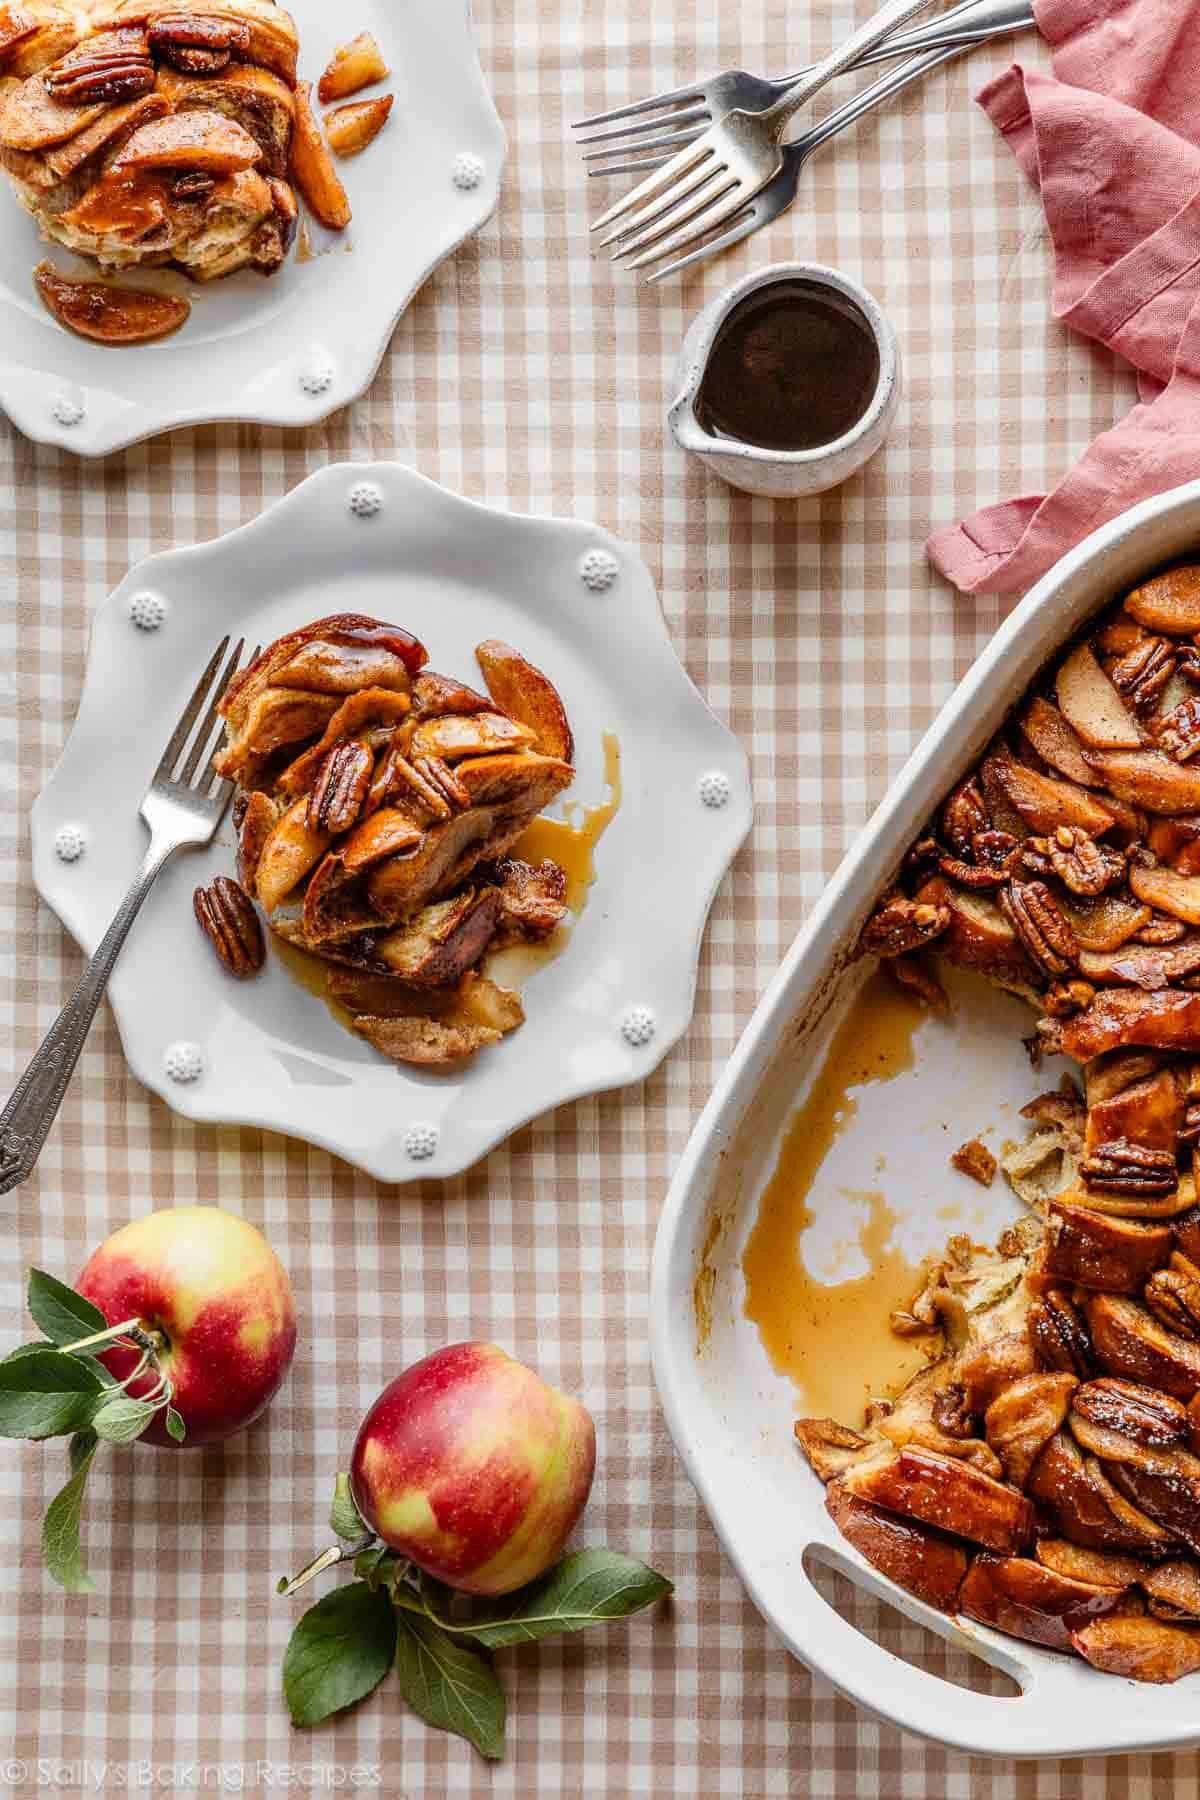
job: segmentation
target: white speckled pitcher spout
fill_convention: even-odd
[[[891,427],[900,398],[900,356],[894,332],[875,299],[854,280],[829,267],[804,263],[785,263],[770,266],[743,279],[711,303],[693,322],[684,341],[678,373],[679,391],[667,414],[672,435],[681,448],[700,457],[719,478],[744,491],[779,498],[798,498],[828,490],[849,478],[882,446]],[[825,287],[853,302],[865,319],[878,346],[880,369],[875,393],[861,418],[844,435],[830,443],[810,449],[791,451],[766,448],[707,433],[697,418],[696,401],[718,335],[733,310],[752,293],[776,283],[797,281]]]

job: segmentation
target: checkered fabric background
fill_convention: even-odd
[[[30,881],[28,808],[70,729],[83,674],[89,613],[137,558],[229,531],[331,460],[402,456],[445,485],[496,505],[596,519],[635,545],[656,574],[678,655],[753,755],[757,828],[715,903],[691,1033],[647,1083],[540,1118],[462,1180],[387,1190],[320,1151],[250,1130],[200,1128],[175,1117],[128,1076],[110,1017],[98,1020],[36,1179],[8,1199],[1,1254],[6,1344],[30,1334],[20,1295],[31,1262],[71,1277],[89,1249],[130,1216],[175,1202],[220,1201],[262,1225],[292,1272],[303,1330],[295,1366],[265,1429],[193,1456],[113,1451],[93,1477],[87,1537],[98,1593],[67,1600],[39,1570],[38,1520],[62,1473],[62,1446],[3,1446],[0,1784],[119,1791],[105,1764],[153,1762],[157,1783],[191,1795],[228,1780],[267,1791],[281,1764],[308,1765],[314,1786],[360,1764],[388,1795],[795,1795],[1067,1800],[1196,1793],[1194,1756],[1045,1764],[969,1762],[862,1715],[786,1655],[741,1591],[678,1465],[656,1403],[647,1351],[647,1267],[658,1209],[693,1120],[785,947],[919,733],[999,622],[996,602],[960,600],[930,575],[920,548],[928,529],[1009,492],[1038,490],[1132,403],[1127,373],[1048,319],[1048,253],[1039,207],[970,95],[1011,56],[1003,45],[951,66],[814,160],[790,217],[685,285],[641,290],[588,244],[589,191],[567,121],[724,66],[781,71],[829,47],[868,7],[850,0],[478,0],[480,52],[512,145],[499,216],[428,282],[401,324],[372,391],[313,432],[195,429],[92,464],[28,444],[0,420],[0,510],[3,1051],[12,1084],[69,991],[81,962]],[[302,1736],[288,1726],[278,1669],[298,1604],[275,1599],[272,1582],[325,1541],[328,1495],[363,1408],[392,1374],[430,1348],[467,1334],[494,1338],[585,1399],[597,1420],[602,1459],[585,1535],[647,1557],[675,1577],[675,1602],[654,1617],[502,1655],[511,1708],[509,1759],[495,1769],[414,1719],[386,1687],[343,1723]],[[668,444],[662,423],[684,326],[706,298],[746,270],[796,255],[837,264],[866,281],[894,320],[905,355],[906,400],[888,449],[840,492],[776,506],[718,486]],[[859,1623],[959,1680],[974,1679],[957,1657],[873,1603],[841,1592]]]

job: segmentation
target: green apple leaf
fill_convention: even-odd
[[[409,1565],[397,1557],[382,1543],[378,1543],[356,1555],[354,1562],[355,1574],[373,1589],[382,1587],[390,1591],[404,1575]]]
[[[57,1345],[67,1345],[107,1328],[109,1322],[94,1304],[48,1273],[32,1268],[28,1286],[28,1306],[33,1319],[48,1339]]]
[[[374,1591],[361,1581],[332,1590],[302,1616],[292,1634],[284,1660],[283,1687],[292,1720],[296,1726],[313,1726],[362,1699],[378,1685],[390,1667],[395,1650],[396,1632],[395,1614],[385,1592]]]
[[[186,1427],[183,1419],[179,1412],[172,1406],[168,1406],[166,1410],[165,1421],[166,1430],[174,1441],[180,1443],[186,1439]]]
[[[342,1471],[336,1476],[335,1493],[331,1506],[330,1527],[338,1537],[351,1542],[359,1540],[368,1534],[368,1530],[357,1508],[350,1490],[350,1476]]]
[[[115,1445],[126,1445],[133,1442],[144,1433],[160,1409],[160,1404],[138,1399],[121,1393],[105,1399],[97,1406],[91,1417],[91,1427],[100,1439]]]
[[[42,1552],[47,1570],[56,1582],[70,1593],[86,1593],[94,1591],[94,1585],[87,1573],[83,1560],[79,1536],[82,1501],[87,1478],[99,1441],[93,1432],[84,1431],[71,1438],[70,1453],[71,1477],[51,1503],[45,1516],[42,1531]]]
[[[404,1611],[395,1613],[397,1674],[406,1701],[430,1725],[466,1737],[485,1758],[497,1760],[504,1754],[506,1697],[490,1662],[483,1654],[457,1641],[433,1621]]]
[[[437,1584],[422,1583],[422,1595],[444,1629],[468,1636],[491,1649],[532,1641],[554,1634],[575,1632],[596,1624],[624,1618],[650,1606],[674,1590],[671,1581],[635,1559],[597,1546],[569,1554],[544,1576],[516,1592],[492,1602],[474,1602],[470,1615],[452,1622],[442,1615],[450,1596],[446,1589],[439,1596]]]
[[[105,1384],[87,1360],[53,1349],[38,1347],[31,1349],[29,1353],[0,1363],[0,1436],[35,1439],[70,1434],[87,1426]]]

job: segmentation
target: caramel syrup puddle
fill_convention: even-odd
[[[614,732],[602,733],[606,799],[590,808],[575,800],[563,803],[564,819],[535,818],[508,854],[535,866],[549,858],[565,871],[567,882],[565,901],[573,917],[541,943],[513,946],[495,953],[485,961],[485,972],[502,986],[519,989],[529,976],[557,959],[565,949],[596,881],[595,849],[622,805],[623,794],[620,745]]]
[[[835,1033],[809,1095],[790,1122],[742,1259],[745,1288],[744,1315],[755,1325],[774,1370],[792,1379],[804,1411],[847,1421],[860,1418],[871,1395],[893,1394],[926,1364],[930,1341],[899,1339],[888,1327],[889,1312],[909,1303],[920,1285],[921,1271],[892,1240],[896,1219],[881,1193],[841,1189],[848,1199],[865,1205],[865,1215],[842,1247],[843,1255],[857,1245],[869,1266],[865,1273],[828,1284],[813,1277],[803,1257],[803,1236],[817,1216],[806,1203],[828,1154],[859,1109],[854,1090],[897,1077],[914,1066],[913,1033],[925,1015],[921,1006],[880,971],[868,980]]]

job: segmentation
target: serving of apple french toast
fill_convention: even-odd
[[[1200,565],[1159,573],[1098,619],[1021,701],[979,764],[940,807],[865,926],[860,945],[933,1006],[944,1005],[936,959],[973,970],[1025,998],[1038,1013],[1028,1044],[1035,1067],[1047,1053],[1066,1056],[1079,1070],[1025,1108],[1033,1133],[1001,1161],[1028,1214],[990,1251],[956,1237],[893,1329],[934,1339],[935,1357],[895,1399],[873,1403],[855,1428],[812,1417],[798,1421],[795,1434],[826,1488],[829,1514],[866,1559],[928,1603],[1129,1677],[1162,1683],[1200,1670],[1200,1217],[1195,1170],[1200,1114]]]
[[[227,972],[240,977],[256,973],[266,955],[258,912],[278,938],[326,964],[327,995],[352,1017],[354,1030],[394,1061],[426,1065],[457,1064],[522,1024],[520,997],[479,972],[484,955],[506,943],[546,940],[567,916],[565,872],[546,859],[533,866],[510,854],[527,826],[573,781],[573,737],[562,702],[550,680],[505,643],[488,639],[475,651],[487,693],[428,669],[425,647],[401,628],[359,615],[335,615],[288,634],[264,650],[230,686],[221,705],[227,738],[214,766],[238,786],[239,882],[223,875],[194,895],[195,914]]]

